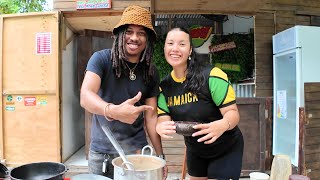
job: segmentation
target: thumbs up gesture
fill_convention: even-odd
[[[113,118],[118,120],[124,123],[131,124],[133,124],[140,114],[142,112],[148,110],[153,110],[153,107],[147,105],[135,106],[135,102],[136,104],[141,98],[142,94],[141,92],[137,92],[139,93],[134,97],[125,101],[122,103],[118,105],[114,105],[110,106],[110,110],[112,113]]]

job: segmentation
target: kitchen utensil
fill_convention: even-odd
[[[147,145],[142,150],[141,155],[127,155],[128,160],[133,163],[134,167],[134,170],[129,170],[124,168],[123,165],[123,160],[119,157],[116,158],[112,160],[112,163],[114,167],[114,180],[163,180],[163,167],[165,166],[166,162],[161,158],[152,155],[153,151],[151,146]],[[150,150],[150,154],[146,154],[145,151],[148,147]]]
[[[12,169],[10,172],[10,178],[13,180],[63,180],[63,176],[67,170],[66,166],[65,165],[61,163],[51,162],[38,162],[36,163],[26,164]]]
[[[110,141],[116,150],[119,154],[122,160],[123,160],[123,164],[125,165],[127,169],[131,170],[135,169],[133,167],[133,164],[128,161],[125,154],[124,153],[124,152],[120,145],[114,137],[112,133],[108,127],[105,123],[101,123],[101,126],[104,132],[107,136]]]

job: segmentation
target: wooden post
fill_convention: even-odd
[[[305,175],[305,159],[304,155],[305,151],[304,152],[305,135],[305,122],[306,118],[305,115],[305,111],[304,107],[300,107],[299,110],[299,154],[298,169],[298,173],[301,175]]]
[[[3,17],[0,17],[0,50],[0,83],[0,91],[1,89],[0,97],[1,99],[0,106],[3,107],[3,100],[2,102],[3,97],[2,93],[3,89],[2,84],[4,83],[2,82],[3,76],[2,68],[3,60],[3,46],[2,48],[3,40]],[[3,128],[3,114],[1,109],[0,114],[0,159],[1,161],[4,157],[4,145],[3,147],[4,140],[3,133],[4,135]]]

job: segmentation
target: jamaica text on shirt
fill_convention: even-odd
[[[171,106],[177,106],[189,103],[195,102],[199,101],[198,100],[197,96],[189,92],[190,93],[186,93],[181,95],[176,96],[172,96],[168,97],[167,101],[168,103],[169,108]]]

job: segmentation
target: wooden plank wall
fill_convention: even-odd
[[[296,25],[310,25],[310,19],[311,15],[318,14],[320,14],[320,4],[318,0],[300,0],[296,1],[286,0],[275,0],[272,6],[272,10],[276,11],[275,19],[276,21],[276,33],[280,32]]]
[[[307,176],[314,180],[320,180],[320,83],[305,83],[305,106],[306,116],[305,143],[304,147],[305,157],[305,169]]]
[[[259,12],[255,17],[254,29],[255,57],[255,62],[256,84],[256,97],[267,97],[272,96],[273,92],[272,93],[273,87],[273,73],[272,50],[272,36],[274,33],[274,12]]]
[[[163,139],[162,137],[162,142],[164,154],[166,155],[166,161],[168,168],[169,172],[180,173],[182,172],[182,168],[184,156],[185,148],[184,139],[182,135],[179,135],[175,134],[172,139]]]
[[[319,0],[299,0],[295,1],[289,0],[264,0],[264,4],[260,10],[255,17],[255,53],[256,59],[255,63],[256,77],[256,97],[268,97],[273,95],[273,79],[272,40],[272,35],[292,27],[296,25],[311,25],[310,22],[312,15],[316,15],[320,16],[320,4]]]

